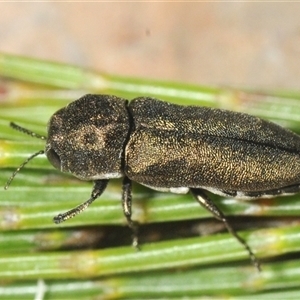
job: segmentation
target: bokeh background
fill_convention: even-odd
[[[223,85],[265,88],[280,88],[299,89],[300,71],[300,3],[253,3],[249,2],[239,3],[226,2],[222,3],[153,3],[149,2],[115,3],[62,3],[53,1],[42,3],[0,3],[0,51],[70,63],[120,75],[195,83],[203,85]]]

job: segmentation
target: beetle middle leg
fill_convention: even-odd
[[[259,261],[255,255],[252,251],[250,247],[245,240],[238,235],[234,229],[229,223],[226,217],[222,212],[207,196],[203,190],[199,189],[191,188],[190,191],[199,204],[212,213],[215,218],[223,222],[229,232],[230,233],[242,244],[249,254],[251,260],[254,265],[259,271],[261,270]]]
[[[132,215],[132,182],[129,178],[125,176],[123,180],[122,190],[122,205],[124,216],[126,217],[128,225],[131,229],[133,234],[133,238],[132,243],[133,247],[134,247],[139,250],[138,235],[138,223],[134,221],[131,219]]]

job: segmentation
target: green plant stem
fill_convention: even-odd
[[[300,264],[296,261],[282,262],[271,265],[266,265],[263,274],[253,274],[252,268],[238,267],[231,267],[225,266],[219,267],[167,272],[161,272],[155,275],[152,273],[147,274],[119,276],[114,278],[109,278],[101,280],[63,281],[54,281],[44,280],[48,291],[51,295],[50,299],[56,299],[73,295],[74,299],[85,299],[84,296],[101,296],[101,299],[139,299],[142,297],[145,299],[175,299],[178,297],[184,297],[187,293],[191,297],[195,297],[214,296],[236,296],[240,299],[254,292],[257,299],[266,299],[263,294],[257,293],[265,291],[272,295],[276,294],[269,291],[276,287],[281,290],[277,292],[285,299],[297,299],[295,298],[289,298],[288,295],[299,295],[290,288],[298,288]],[[0,295],[8,295],[24,293],[24,297],[28,292],[32,295],[37,290],[36,281],[29,289],[25,290],[24,285],[16,284],[0,288]]]
[[[147,96],[154,97],[181,104],[191,104],[217,107],[240,111],[244,111],[265,118],[277,121],[293,129],[297,127],[295,124],[300,122],[300,118],[298,112],[300,108],[299,100],[300,96],[299,92],[270,91],[266,92],[245,89],[210,87],[201,86],[177,83],[168,83],[159,81],[115,76],[84,69],[69,65],[16,56],[0,53],[0,75],[36,84],[43,85],[49,88],[64,89],[69,89],[73,91],[72,93],[61,92],[57,95],[53,90],[52,94],[59,98],[66,98],[70,100],[69,96],[81,95],[88,93],[105,93],[118,95],[129,99],[140,96]],[[46,99],[53,98],[49,92],[47,93],[40,91],[40,95],[47,94]]]
[[[169,241],[143,245],[142,250],[137,252],[130,247],[120,247],[102,250],[79,251],[75,251],[68,253],[61,252],[51,253],[45,253],[23,254],[21,261],[18,255],[3,255],[0,259],[0,276],[2,280],[7,279],[34,279],[38,278],[51,279],[60,278],[64,279],[77,278],[90,278],[107,275],[155,270],[160,270],[178,267],[194,267],[204,265],[210,265],[247,259],[248,255],[241,245],[237,243],[235,239],[228,234],[220,234],[220,235],[197,238],[190,238],[173,241]],[[258,230],[248,235],[249,244],[254,243],[259,257],[269,256],[273,254],[281,254],[287,251],[299,251],[300,247],[300,235],[298,227],[287,227],[276,231],[276,229],[266,230]],[[247,268],[252,269],[252,272],[258,272],[249,264]],[[282,245],[284,244],[284,252]]]

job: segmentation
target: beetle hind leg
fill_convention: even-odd
[[[259,261],[255,255],[252,251],[250,247],[245,240],[238,235],[232,226],[231,226],[226,217],[222,212],[207,196],[203,190],[199,189],[191,188],[190,191],[199,204],[213,214],[214,217],[219,220],[223,222],[229,232],[230,233],[242,244],[249,254],[251,260],[254,265],[259,271],[261,270]]]
[[[276,190],[271,190],[264,193],[264,195],[271,196],[288,195],[292,195],[298,193],[299,193],[300,189],[300,185],[298,184],[294,185],[293,185],[280,188]]]

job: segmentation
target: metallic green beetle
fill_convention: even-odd
[[[54,218],[55,223],[59,223],[74,216],[82,211],[104,192],[109,179],[123,177],[123,188],[122,201],[124,214],[131,229],[136,230],[135,224],[131,218],[131,182],[134,181],[156,190],[177,193],[185,193],[190,192],[199,203],[225,224],[230,233],[245,247],[256,267],[260,268],[259,262],[246,242],[237,234],[221,211],[206,195],[205,190],[220,195],[248,199],[298,193],[300,188],[300,136],[273,123],[242,113],[204,107],[182,106],[146,97],[134,98],[130,103],[125,99],[109,95],[86,95],[56,112],[51,118],[48,124],[48,137],[39,136],[12,123],[13,128],[47,140],[45,149],[34,154],[20,166],[8,181],[6,189],[18,171],[30,160],[37,155],[45,153],[52,165],[63,172],[68,172],[83,180],[94,180],[94,185],[90,199],[73,209]],[[133,241],[137,246],[137,237]]]

